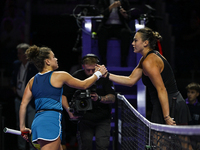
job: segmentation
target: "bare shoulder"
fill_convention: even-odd
[[[52,73],[59,74],[66,74],[68,72],[64,71],[55,71]]]
[[[155,54],[153,53],[152,53],[148,55],[144,60],[142,64],[143,68],[145,73],[150,72],[157,70],[159,70],[160,73],[163,69],[164,68],[164,64],[161,58]]]
[[[155,59],[157,59],[155,55],[156,54],[149,54],[145,59],[144,57],[142,64],[143,68],[146,67],[153,65],[155,63]]]
[[[143,64],[145,66],[154,65],[158,64],[163,63],[162,59],[157,55],[153,53],[150,54],[144,59]]]
[[[58,76],[64,76],[62,75],[66,76],[64,75],[69,75],[69,73],[65,71],[55,71],[54,70],[53,75]]]
[[[30,82],[32,84],[34,80],[34,77],[33,77],[29,80],[29,84]]]
[[[62,80],[70,77],[71,76],[68,72],[64,71],[54,71],[52,75],[54,77],[52,78],[57,78],[58,80]]]
[[[33,81],[34,81],[34,77],[33,77],[29,80],[28,85],[30,89],[32,89]]]

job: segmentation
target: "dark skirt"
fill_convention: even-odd
[[[188,123],[191,119],[190,112],[188,107],[185,101],[179,91],[175,93],[171,94],[168,95],[170,110],[170,114],[172,111],[172,104],[173,98],[176,98],[174,113],[174,116],[172,116],[172,114],[169,115],[175,119],[177,125],[187,125]],[[152,122],[155,123],[166,124],[163,116],[162,109],[160,103],[155,104],[157,105],[153,105],[153,109],[151,119]]]

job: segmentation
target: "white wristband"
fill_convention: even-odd
[[[94,74],[96,75],[98,79],[97,80],[102,76],[102,73],[100,71],[96,71]]]

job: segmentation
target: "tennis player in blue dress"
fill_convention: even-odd
[[[72,113],[69,112],[69,106],[66,98],[62,98],[62,94],[63,90],[62,87],[64,83],[74,88],[81,89],[86,89],[98,80],[101,76],[107,72],[107,69],[104,67],[96,67],[95,72],[92,76],[84,80],[80,80],[73,77],[68,73],[63,71],[55,71],[58,67],[57,59],[51,49],[47,47],[38,47],[34,45],[29,48],[26,52],[27,57],[38,69],[39,73],[34,76],[28,83],[25,89],[21,104],[19,113],[20,117],[20,132],[29,131],[32,135],[32,142],[40,144],[41,150],[62,150],[61,141],[61,118],[62,118],[61,114],[63,106],[69,114],[70,118],[74,117]],[[36,112],[34,120],[31,129],[25,127],[25,120],[26,108],[32,97],[34,97],[35,101]],[[22,137],[27,140],[28,138],[27,133]]]

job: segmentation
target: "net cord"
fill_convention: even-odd
[[[149,138],[150,136],[151,130],[155,130],[156,131],[170,133],[174,134],[189,135],[200,135],[200,126],[196,125],[192,125],[188,126],[184,125],[173,126],[161,124],[153,123],[149,121],[136,110],[128,101],[125,97],[124,95],[118,94],[117,93],[117,97],[118,99],[123,101],[127,106],[145,125],[149,127]]]

